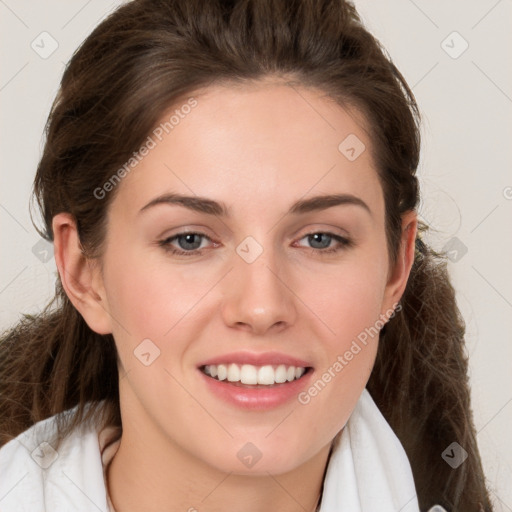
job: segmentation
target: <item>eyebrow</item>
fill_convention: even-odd
[[[157,197],[152,200],[139,211],[139,214],[159,204],[180,205],[193,211],[227,218],[231,217],[229,209],[225,203],[198,196],[189,196],[172,193],[168,193]],[[311,198],[299,200],[292,204],[287,214],[299,215],[314,211],[318,211],[341,205],[353,205],[361,207],[371,215],[373,215],[369,207],[363,200],[356,196],[349,194],[332,194],[328,195],[318,195]]]

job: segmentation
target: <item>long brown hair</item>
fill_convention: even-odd
[[[39,232],[49,241],[53,240],[52,217],[61,212],[70,212],[76,220],[81,243],[88,257],[101,257],[107,209],[115,194],[115,189],[99,199],[95,193],[139,148],[160,118],[180,98],[214,82],[248,82],[270,76],[285,76],[297,84],[322,90],[342,106],[354,106],[363,113],[371,129],[372,149],[385,199],[388,246],[391,262],[396,256],[401,234],[401,215],[417,207],[419,195],[416,173],[420,153],[419,114],[413,93],[378,41],[365,29],[352,3],[340,0],[134,0],[117,9],[90,34],[67,65],[46,126],[46,143],[34,182],[34,194],[45,224]],[[402,443],[411,463],[422,511],[437,503],[449,510],[491,511],[471,414],[464,339],[464,326],[446,270],[445,260],[418,239],[416,256],[400,310],[381,332],[377,359],[367,388]],[[81,422],[101,414],[104,422],[120,426],[117,354],[113,336],[94,333],[70,302],[58,278],[54,301],[37,317],[27,317],[2,336],[0,348],[0,445],[40,420],[76,406],[76,414],[59,423],[61,439]],[[468,452],[467,460],[455,470],[442,459],[442,452],[455,440]]]

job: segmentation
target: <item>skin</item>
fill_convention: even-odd
[[[217,85],[193,94],[199,103],[122,181],[110,206],[104,251],[100,259],[86,260],[79,249],[75,224],[69,214],[58,214],[53,221],[56,261],[67,294],[93,330],[114,335],[120,358],[120,395],[124,434],[107,476],[111,497],[117,512],[206,510],[283,511],[315,510],[331,442],[344,427],[370,375],[378,346],[375,338],[305,406],[294,400],[268,411],[246,411],[220,400],[207,389],[196,365],[205,359],[239,350],[257,353],[273,350],[307,360],[314,368],[313,383],[349,348],[354,338],[399,303],[413,262],[416,213],[404,214],[402,244],[395,265],[389,263],[386,242],[383,192],[371,157],[371,143],[362,115],[345,110],[317,90],[290,87],[272,80],[242,87]],[[182,206],[163,204],[139,211],[158,195],[171,192],[205,197],[224,202],[231,212],[230,219],[194,212]],[[298,215],[286,213],[293,202],[320,194],[353,194],[370,208],[347,204]],[[157,243],[186,230],[200,231],[210,238],[195,239],[202,253],[191,256],[174,256]],[[322,255],[322,245],[306,236],[310,233],[335,233],[354,242],[334,253]],[[367,148],[355,161],[349,161],[337,147],[350,134],[356,134]],[[146,367],[134,355],[135,348],[147,337],[159,348],[161,355]],[[248,235],[261,245],[263,253],[250,265],[235,250]],[[236,454],[248,441],[254,444],[263,456],[251,469],[243,466]],[[186,241],[174,239],[171,246],[186,251]],[[340,246],[335,238],[322,242],[329,248]]]

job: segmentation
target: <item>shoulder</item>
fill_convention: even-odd
[[[88,422],[73,430],[61,443],[57,450],[57,415],[37,423],[2,447],[0,451],[0,511],[5,512],[16,512],[49,510],[53,512],[87,510],[107,510],[105,489],[98,437],[97,425]],[[75,409],[70,410],[60,414],[72,414]]]

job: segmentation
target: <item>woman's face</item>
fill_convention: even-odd
[[[369,378],[377,351],[378,331],[396,303],[396,291],[391,280],[386,242],[383,194],[370,153],[371,142],[362,122],[317,91],[271,83],[240,87],[219,86],[202,90],[186,108],[179,104],[161,118],[164,124],[177,108],[179,112],[166,130],[156,129],[145,156],[122,180],[109,210],[100,292],[120,356],[120,389],[124,431],[145,445],[159,442],[228,473],[277,474],[294,469],[325,448],[345,424]]]

